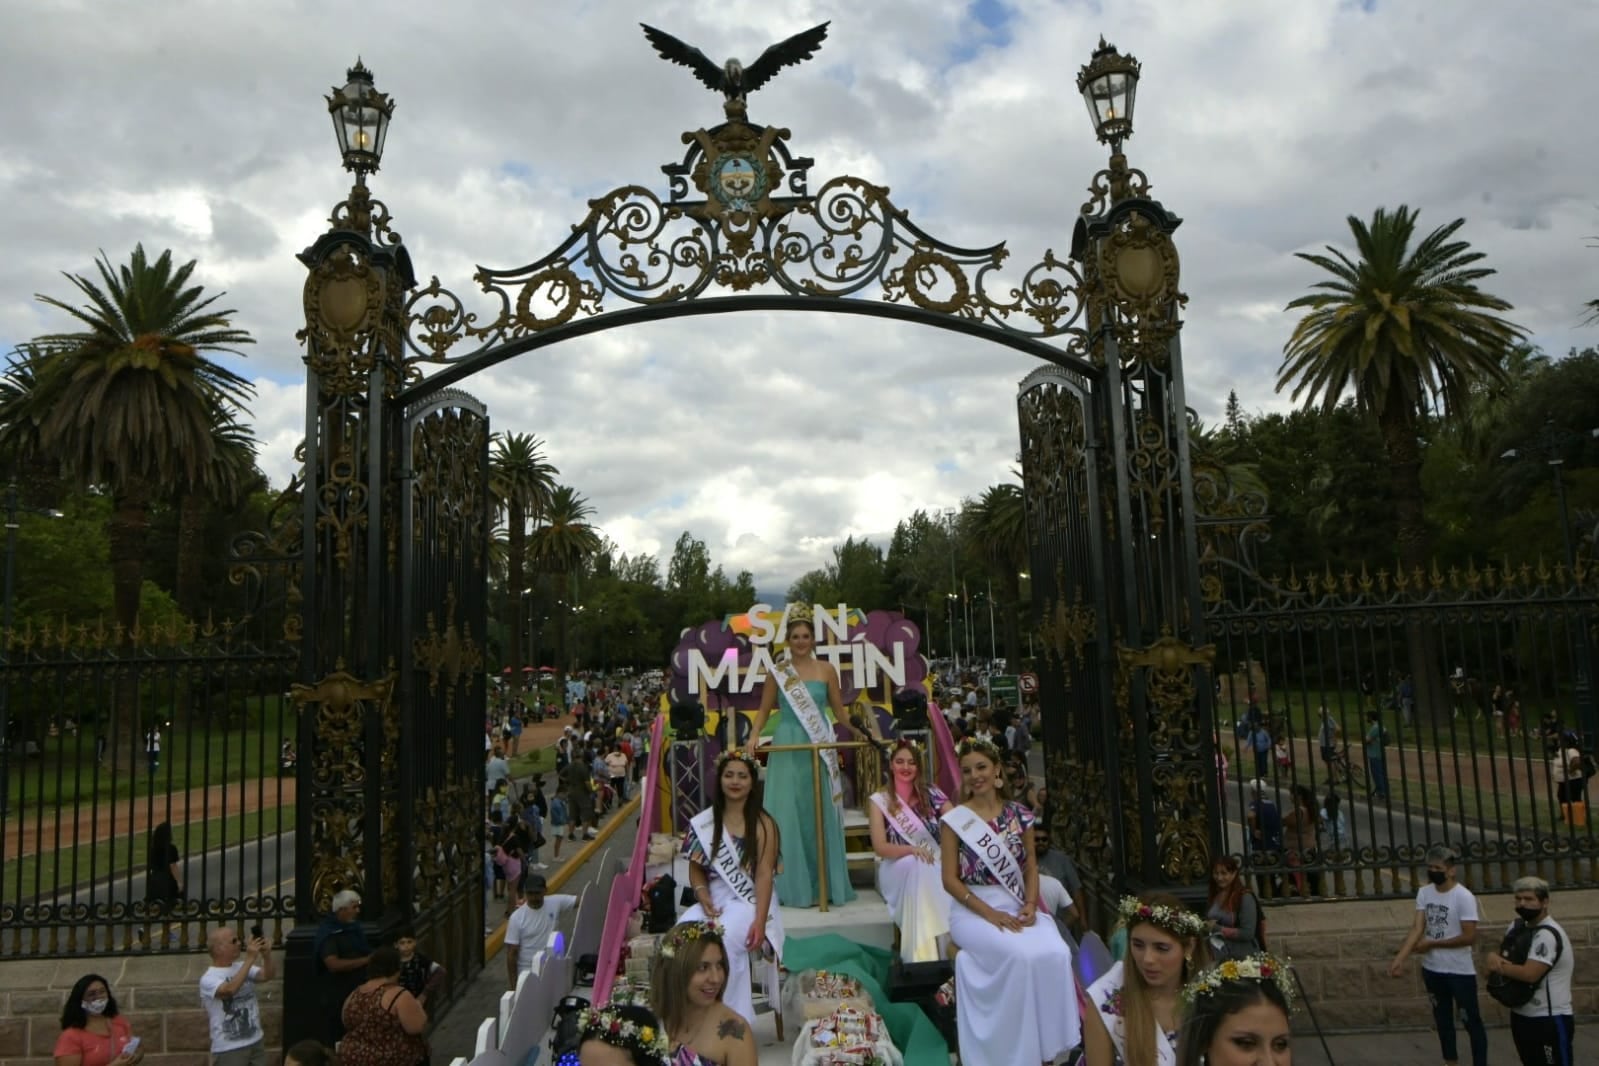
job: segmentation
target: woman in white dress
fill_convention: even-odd
[[[1002,798],[1002,756],[992,743],[973,739],[958,748],[966,802],[944,815],[941,837],[942,881],[955,904],[951,910],[951,937],[958,949],[955,961],[957,1022],[962,1066],[1015,1066],[1022,1063],[1048,1063],[1078,1044],[1081,1034],[1071,953],[1050,916],[1041,912],[1032,811]]]
[[[950,898],[943,886],[939,860],[940,818],[951,805],[942,790],[924,784],[919,748],[907,738],[896,741],[889,758],[890,787],[873,794],[868,809],[872,846],[878,857],[877,884],[899,930],[901,959],[909,963],[935,961],[942,956],[942,943],[949,933]]]
[[[769,964],[780,958],[784,935],[773,881],[780,847],[778,826],[762,806],[762,791],[755,762],[747,755],[731,750],[719,756],[713,805],[692,818],[681,849],[689,862],[689,878],[697,903],[682,914],[679,923],[714,920],[722,927],[727,957],[727,983],[723,1001],[753,1026],[754,1012],[750,973],[756,958]]]
[[[1087,997],[1091,1006],[1083,1025],[1085,1059],[1094,1066],[1176,1066],[1178,1038],[1182,1024],[1182,986],[1208,964],[1208,923],[1173,896],[1162,893],[1148,893],[1137,898],[1123,898],[1118,915],[1127,931],[1127,956],[1091,985]]]

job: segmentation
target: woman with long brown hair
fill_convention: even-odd
[[[781,844],[777,824],[765,810],[757,766],[750,756],[731,750],[719,757],[712,806],[692,818],[681,849],[689,862],[689,878],[697,903],[682,914],[679,924],[714,920],[722,927],[728,971],[725,1002],[748,1023],[753,1024],[754,1012],[750,975],[754,955],[770,961],[780,958],[784,935],[773,881]]]
[[[1235,856],[1222,856],[1213,865],[1209,889],[1207,919],[1210,925],[1213,951],[1219,959],[1238,959],[1257,953],[1263,949],[1260,937],[1261,914],[1258,899],[1245,886],[1239,859]]]
[[[942,956],[941,944],[949,932],[950,898],[943,885],[939,862],[940,818],[951,805],[944,792],[924,782],[920,749],[911,740],[902,738],[895,743],[888,760],[890,786],[872,795],[868,810],[872,846],[878,858],[877,874],[878,887],[899,931],[901,958],[908,963],[934,961]]]
[[[839,907],[856,897],[850,882],[843,834],[842,769],[836,748],[821,751],[820,795],[815,794],[816,773],[810,751],[770,752],[767,763],[773,818],[792,845],[776,880],[778,893],[788,907],[810,907],[818,904],[820,889],[819,868],[825,860],[829,903]],[[837,670],[831,662],[817,657],[813,607],[797,603],[787,608],[783,638],[785,651],[765,681],[749,741],[753,752],[775,707],[780,711],[772,741],[776,746],[833,744],[836,739],[835,724],[846,719]],[[817,810],[821,813],[822,839],[816,838]]]
[[[1071,953],[1050,915],[1041,913],[1033,812],[1003,797],[1003,760],[994,744],[975,738],[958,748],[966,802],[942,816],[941,861],[943,885],[956,905],[951,908],[951,936],[960,949],[955,961],[957,1023],[964,1066],[1014,1066],[1021,1063],[1048,1063],[1078,1044],[1081,1034]]]
[[[651,973],[651,1006],[671,1039],[671,1066],[755,1066],[758,1054],[751,1026],[722,1000],[728,984],[728,953],[719,927],[711,922],[688,922],[677,925],[661,939]]]
[[[1088,991],[1089,1010],[1084,1023],[1084,1047],[1088,1064],[1101,1066],[1117,1061],[1127,1066],[1176,1066],[1176,1049],[1181,1026],[1181,993],[1183,986],[1208,964],[1207,923],[1175,897],[1164,893],[1148,893],[1140,897],[1123,899],[1118,913],[1128,932],[1127,956],[1093,984]]]

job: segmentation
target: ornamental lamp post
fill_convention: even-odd
[[[357,63],[347,70],[347,82],[343,88],[334,87],[326,98],[345,168],[355,173],[357,185],[364,185],[364,175],[378,171],[383,153],[388,125],[396,103],[387,95],[375,89],[372,73],[358,58]]]
[[[1140,62],[1130,55],[1123,56],[1101,36],[1098,47],[1088,64],[1080,69],[1077,84],[1085,102],[1098,139],[1111,147],[1113,155],[1121,155],[1121,142],[1132,135],[1136,91],[1141,69]]]

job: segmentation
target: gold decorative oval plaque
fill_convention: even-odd
[[[353,332],[364,323],[369,309],[368,287],[364,279],[351,276],[324,279],[319,296],[321,317],[328,328],[343,333]]]
[[[1160,292],[1163,282],[1164,267],[1163,258],[1153,247],[1136,245],[1124,246],[1117,251],[1117,275],[1125,294],[1134,299],[1150,299]]]

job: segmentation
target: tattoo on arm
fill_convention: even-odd
[[[740,1041],[744,1038],[746,1029],[745,1023],[741,1019],[731,1017],[722,1019],[717,1028],[717,1038],[729,1038],[736,1041]]]

